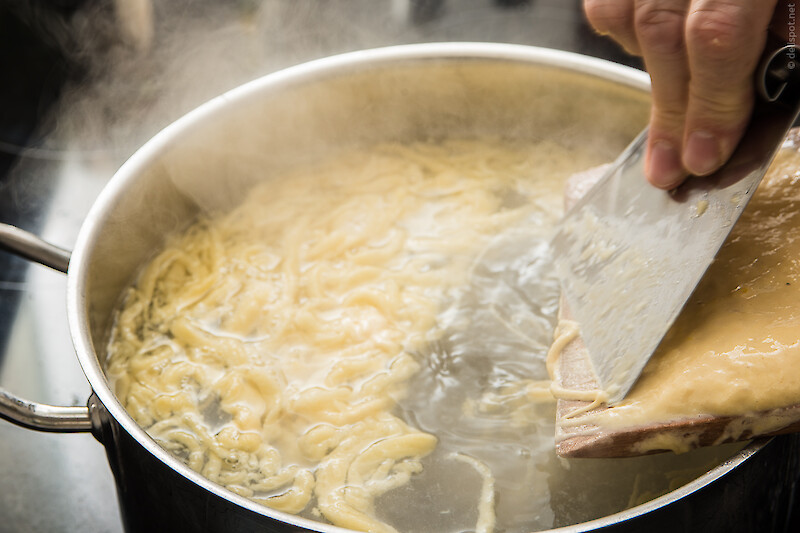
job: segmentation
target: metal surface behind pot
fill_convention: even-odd
[[[137,271],[163,244],[165,236],[185,226],[203,209],[224,209],[238,203],[251,185],[280,176],[283,171],[346,147],[366,143],[490,135],[516,139],[546,139],[590,150],[611,159],[641,128],[647,117],[647,77],[642,73],[607,62],[563,52],[512,45],[463,43],[445,43],[404,46],[352,53],[305,64],[256,80],[205,104],[159,133],[124,164],[97,200],[84,223],[69,265],[67,294],[70,328],[80,361],[94,391],[89,407],[94,432],[104,444],[117,482],[123,517],[129,531],[345,531],[264,507],[213,484],[161,449],[129,416],[111,391],[102,369],[109,322],[123,289],[132,282]],[[728,512],[724,502],[753,498],[760,506],[752,511],[759,514],[773,502],[782,501],[798,476],[798,439],[789,437],[752,445],[688,485],[641,506],[561,531],[669,529],[685,527],[697,518],[714,527],[732,529],[751,522]],[[782,476],[790,482],[772,485],[777,495],[764,490],[764,485],[743,483],[756,472],[769,478]],[[665,522],[665,517],[678,513],[679,522]],[[731,482],[737,489],[731,500]]]

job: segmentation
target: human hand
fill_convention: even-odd
[[[764,48],[771,21],[781,21],[778,33],[788,35],[789,24],[794,25],[794,4],[784,0],[583,0],[588,20],[598,32],[610,35],[630,53],[642,56],[652,82],[652,106],[645,168],[647,179],[658,188],[673,189],[689,175],[705,176],[714,172],[728,160],[739,141],[749,121],[754,101],[753,75]]]

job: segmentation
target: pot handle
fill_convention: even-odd
[[[11,225],[0,223],[0,248],[24,258],[54,269],[63,273],[67,273],[71,252],[48,243],[30,233]]]
[[[29,401],[16,396],[0,388],[0,417],[23,427],[42,431],[57,432],[87,432],[93,430],[89,407],[69,407],[55,406]],[[70,252],[41,240],[37,236],[13,226],[0,223],[0,248],[25,258],[62,272],[66,274],[69,264]]]

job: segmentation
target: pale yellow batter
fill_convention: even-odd
[[[580,422],[615,428],[678,420],[699,415],[742,415],[800,404],[800,182],[800,157],[793,148],[782,150],[731,235],[668,335],[646,367],[641,377],[624,401],[614,407],[596,411],[580,418]],[[758,426],[746,429],[763,432],[772,431],[792,421],[784,416],[759,420]]]

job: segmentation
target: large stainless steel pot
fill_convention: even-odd
[[[23,426],[48,431],[91,431],[105,446],[116,479],[124,523],[129,531],[344,531],[337,528],[268,509],[211,483],[165,452],[131,419],[110,389],[102,368],[112,310],[142,264],[162,245],[166,234],[187,224],[201,209],[223,209],[238,203],[249,186],[305,160],[351,145],[366,142],[490,134],[516,139],[546,138],[613,157],[641,128],[647,117],[648,82],[644,73],[595,59],[562,52],[513,45],[448,43],[415,45],[357,52],[305,64],[256,80],[203,105],[158,134],[122,166],[95,203],[82,228],[71,259],[68,254],[12,227],[0,226],[0,242],[21,254],[68,273],[67,299],[71,331],[80,363],[94,391],[86,407],[56,407],[28,402],[0,390],[0,415]],[[792,492],[800,474],[800,448],[797,436],[786,436],[751,444],[728,461],[681,488],[648,503],[610,516],[562,530],[673,531],[702,527],[717,530],[782,530]]]

